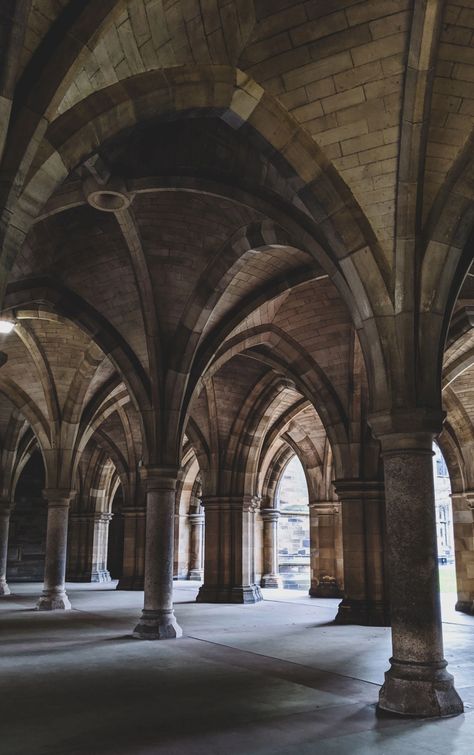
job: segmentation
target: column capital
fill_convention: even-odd
[[[143,507],[136,507],[130,506],[128,507],[123,507],[121,510],[122,515],[125,517],[146,517],[146,507],[142,506]]]
[[[71,518],[78,521],[109,521],[113,518],[114,514],[110,512],[75,512],[71,514]]]
[[[114,514],[111,512],[94,512],[93,517],[94,521],[105,522],[110,522],[113,518]]]
[[[277,522],[280,516],[280,511],[276,509],[272,508],[264,508],[259,510],[263,521],[268,522]]]
[[[50,507],[68,507],[72,498],[76,495],[76,491],[65,488],[47,488],[42,491],[43,496]]]
[[[255,513],[259,507],[261,502],[261,497],[257,495],[244,495],[242,504],[243,506],[243,510],[251,513]]]
[[[189,521],[191,526],[196,526],[200,525],[204,523],[204,514],[202,513],[191,513],[189,514],[188,515]]]
[[[317,513],[322,515],[325,514],[331,515],[339,513],[340,509],[340,504],[338,501],[326,500],[322,500],[318,501],[309,501],[309,508]]]
[[[474,505],[474,490],[468,490],[464,491],[452,492],[449,496],[453,502],[458,501],[464,501],[468,506],[473,507]]]
[[[225,509],[231,509],[249,511],[255,511],[258,509],[260,498],[256,496],[243,495],[239,496],[220,495],[214,495],[212,496],[204,496],[202,499],[202,504],[204,508]]]
[[[177,467],[153,466],[143,466],[140,471],[140,475],[143,481],[147,492],[162,490],[167,491],[175,491],[177,486],[179,471],[181,470]]]
[[[338,496],[341,501],[359,500],[362,498],[366,500],[370,499],[375,500],[381,499],[384,495],[384,485],[383,481],[377,480],[363,480],[355,478],[356,479],[350,479],[336,480],[332,483]]]
[[[376,438],[380,441],[383,454],[402,453],[413,453],[418,454],[431,453],[433,440],[441,431],[446,414],[443,410],[426,407],[416,407],[409,409],[400,409],[390,412],[378,412],[369,416],[368,421]]]

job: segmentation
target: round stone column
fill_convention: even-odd
[[[182,636],[182,631],[177,622],[173,609],[173,561],[174,539],[174,518],[175,498],[178,469],[150,468],[145,471],[146,497],[147,502],[146,519],[145,569],[144,586],[144,608],[140,619],[133,633],[136,638],[152,640],[158,640],[178,638]]]
[[[204,512],[194,512],[189,514],[190,534],[190,544],[189,563],[188,580],[202,581],[203,577],[203,546],[204,524]]]
[[[43,592],[37,604],[37,610],[68,610],[72,607],[65,591],[65,582],[69,505],[74,491],[59,489],[49,489],[44,491],[44,496],[48,502],[47,535]]]
[[[385,476],[386,518],[390,580],[391,614],[393,656],[390,660],[391,668],[386,672],[384,684],[380,692],[379,707],[390,712],[413,716],[434,717],[454,715],[463,712],[463,704],[454,687],[453,678],[446,670],[443,647],[438,574],[436,525],[432,457],[432,444],[435,431],[401,432],[383,433],[385,423],[392,429],[394,423],[376,419],[372,424],[382,444]],[[412,423],[416,428],[416,412],[412,412]],[[424,415],[424,424],[429,426],[430,417]],[[408,417],[405,427],[410,426]]]
[[[278,520],[280,515],[279,511],[273,508],[260,509],[261,516],[263,521],[263,575],[261,579],[261,587],[266,588],[277,588],[281,587],[281,582],[278,570]]]
[[[5,501],[0,501],[0,596],[5,596],[10,595],[10,590],[7,583],[6,577],[8,546],[9,525],[12,508],[9,502]]]

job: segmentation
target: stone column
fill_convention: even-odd
[[[107,567],[108,535],[110,522],[113,518],[113,514],[108,512],[98,512],[93,515],[93,543],[91,573],[91,582],[111,582],[111,577]]]
[[[70,528],[68,562],[67,577],[69,581],[78,582],[108,582],[112,580],[107,569],[107,558],[108,530],[113,514],[105,512],[87,512],[89,513],[75,514],[71,515]]]
[[[455,715],[463,711],[463,704],[454,687],[453,678],[446,670],[447,664],[444,660],[438,574],[436,521],[432,459],[433,434],[441,429],[441,420],[437,421],[426,412],[417,422],[416,411],[407,416],[400,430],[400,418],[377,417],[370,421],[382,445],[385,475],[388,565],[391,577],[390,588],[393,656],[390,660],[391,668],[387,671],[379,699],[380,708],[394,713],[427,717]],[[424,429],[407,432],[405,428],[418,425]]]
[[[310,597],[320,597],[333,598],[342,597],[342,585],[339,571],[338,554],[340,504],[332,501],[318,501],[309,503],[310,515],[310,562],[311,584],[309,592]]]
[[[212,602],[255,603],[262,599],[260,588],[255,582],[254,551],[254,525],[255,512],[258,507],[258,499],[252,496],[231,497],[227,496],[204,497],[202,502],[205,510],[205,537],[204,582],[197,597],[197,602]]]
[[[8,586],[6,576],[8,548],[8,541],[10,517],[12,509],[9,501],[0,501],[0,596],[5,596],[10,595],[10,590]]]
[[[60,489],[49,489],[44,491],[44,495],[48,502],[48,512],[44,580],[43,593],[37,604],[37,610],[67,610],[72,607],[65,591],[65,581],[69,503],[75,491]]]
[[[117,590],[136,590],[140,591],[144,589],[146,526],[146,509],[142,507],[126,507],[122,509],[122,514],[124,518],[124,539],[123,568],[122,575],[117,585]]]
[[[474,491],[467,491],[463,493],[454,493],[450,496],[452,500],[455,555],[457,590],[456,610],[469,614],[474,615],[474,523],[473,519],[474,499]]]
[[[281,587],[281,580],[279,576],[278,563],[278,521],[280,512],[273,508],[260,509],[263,525],[263,575],[261,579],[261,587],[268,588],[277,588]]]
[[[188,580],[202,581],[203,575],[203,546],[204,524],[204,512],[196,512],[189,514],[190,534],[190,544],[189,563]]]
[[[145,476],[147,506],[146,519],[145,571],[144,586],[144,608],[140,619],[134,631],[134,636],[141,639],[158,640],[177,638],[182,637],[182,631],[176,620],[173,609],[173,567],[175,495],[178,470],[165,468],[148,468]]]
[[[90,581],[90,553],[92,537],[89,531],[92,526],[90,515],[73,513],[69,517],[68,538],[67,565],[66,577],[67,581],[76,582],[86,582]]]
[[[342,507],[343,552],[344,560],[344,586],[343,599],[339,607],[335,623],[379,626],[388,626],[390,622],[389,602],[386,586],[384,547],[385,523],[383,482],[350,479],[336,481],[334,485]]]

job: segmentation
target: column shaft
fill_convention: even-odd
[[[122,573],[116,589],[121,590],[144,590],[145,556],[146,528],[146,508],[133,508],[129,507],[122,510],[124,521],[124,534],[123,567]]]
[[[72,607],[65,591],[65,580],[69,505],[73,492],[61,490],[46,490],[45,495],[48,501],[48,511],[44,583],[43,592],[37,604],[37,610],[67,610]]]
[[[334,483],[342,508],[342,526],[344,565],[344,597],[339,607],[335,622],[343,624],[355,624],[379,626],[388,626],[390,622],[389,602],[386,588],[384,546],[385,525],[383,483],[376,481],[354,480],[339,480]]]
[[[173,609],[173,567],[175,494],[177,479],[177,471],[149,469],[146,476],[147,498],[144,597],[144,608],[139,622],[134,631],[134,636],[141,639],[169,639],[181,637],[183,632],[177,623]]]
[[[11,507],[9,503],[0,502],[0,596],[6,596],[10,594],[10,590],[7,583],[6,573],[7,567],[8,545],[9,526],[11,510]]]
[[[452,494],[453,521],[457,590],[456,610],[462,612],[473,615],[474,611],[474,523],[473,519],[474,499],[474,490],[463,493]]]
[[[73,514],[70,519],[69,545],[67,577],[69,581],[78,582],[107,582],[111,580],[107,567],[108,528],[113,515],[106,512]]]
[[[204,583],[201,587],[197,598],[198,602],[214,602],[254,603],[262,599],[259,586],[255,583],[254,542],[255,513],[258,503],[253,496],[232,497],[207,497],[202,500],[205,511],[205,534]]]
[[[203,573],[203,545],[204,523],[204,513],[193,513],[189,515],[190,531],[190,549],[189,556],[188,579],[196,581],[202,581]]]
[[[342,596],[340,575],[338,565],[338,544],[340,537],[338,530],[339,520],[340,504],[332,501],[310,502],[310,551],[311,561],[310,566],[311,578],[310,597],[327,597],[333,598]]]
[[[261,580],[261,587],[268,588],[277,588],[281,587],[281,580],[279,576],[278,561],[278,523],[280,512],[272,508],[261,509],[261,514],[263,522],[263,574]]]
[[[387,535],[387,557],[390,575],[391,616],[393,656],[390,660],[391,668],[386,672],[384,684],[380,692],[379,705],[382,709],[401,714],[427,717],[455,715],[463,711],[463,705],[453,685],[453,678],[446,670],[443,649],[438,573],[436,524],[432,456],[433,432],[425,430],[409,433],[380,434],[384,461],[385,479]],[[435,421],[423,414],[423,421],[429,428]],[[413,412],[409,421],[415,425],[416,416]],[[380,425],[384,427],[384,419],[380,418]]]

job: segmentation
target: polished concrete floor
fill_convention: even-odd
[[[41,585],[12,585],[12,595],[0,601],[0,628],[3,650],[0,661],[0,755],[292,755],[440,753],[449,755],[474,754],[474,618],[457,615],[452,609],[452,597],[447,600],[444,629],[446,656],[467,710],[463,716],[438,721],[410,720],[377,716],[375,705],[390,651],[390,630],[381,628],[339,627],[331,624],[337,601],[313,600],[291,592],[264,590],[266,601],[253,606],[195,604],[196,583],[176,583],[176,613],[186,635],[180,641],[146,642],[132,639],[130,634],[141,607],[142,593],[116,592],[112,586],[68,585],[73,611],[53,614],[35,612],[34,604]]]

